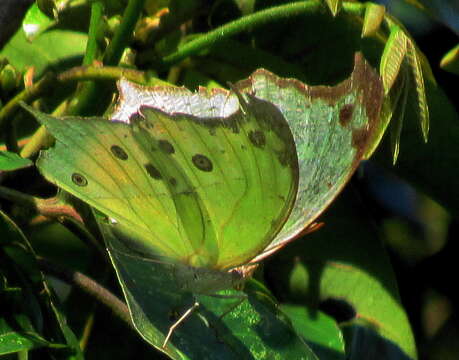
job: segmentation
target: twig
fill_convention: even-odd
[[[44,272],[54,276],[68,283],[75,285],[86,293],[95,298],[101,303],[111,309],[111,311],[132,328],[133,326],[127,305],[109,290],[87,276],[78,271],[66,269],[47,260],[39,257],[37,260],[40,267]]]

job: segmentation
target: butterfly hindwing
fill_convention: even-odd
[[[137,131],[138,143],[152,149],[152,158],[159,153],[167,157],[160,167],[164,177],[168,179],[174,198],[192,195],[183,193],[181,182],[187,182],[198,202],[204,221],[204,230],[201,235],[213,234],[217,247],[197,237],[189,240],[195,248],[195,255],[211,258],[211,254],[218,255],[211,267],[221,269],[243,264],[248,261],[271,241],[274,234],[279,231],[290,211],[297,189],[297,161],[293,138],[284,119],[277,110],[249,98],[247,102],[241,98],[242,108],[227,118],[201,118],[181,114],[169,115],[157,110],[146,107],[140,108],[147,124]],[[175,203],[179,216],[186,217],[188,207],[186,203]],[[149,144],[150,139],[155,139],[156,145],[152,148]],[[181,171],[180,180],[175,175]],[[196,263],[210,266],[202,261]],[[195,260],[188,263],[196,264]]]
[[[53,149],[42,152],[37,162],[37,166],[47,179],[104,213],[114,225],[125,229],[126,235],[135,239],[154,238],[152,245],[157,251],[173,258],[191,249],[187,249],[188,244],[180,242],[179,226],[174,204],[165,185],[151,176],[146,167],[150,161],[135,142],[130,125],[118,122],[110,122],[101,118],[69,118],[57,119],[42,113],[33,112],[57,140]]]

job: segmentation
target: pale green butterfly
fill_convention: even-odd
[[[30,110],[56,139],[55,147],[41,154],[36,164],[47,179],[90,205],[106,216],[108,220],[101,226],[107,237],[109,250],[132,312],[135,307],[135,283],[123,269],[129,267],[129,256],[120,257],[119,253],[143,255],[170,265],[171,279],[180,291],[198,294],[210,294],[239,285],[256,264],[294,239],[312,224],[343,187],[363,158],[367,157],[379,141],[381,132],[379,118],[383,92],[380,79],[360,55],[356,55],[354,70],[350,78],[333,87],[320,86],[312,87],[292,79],[282,79],[264,70],[257,70],[249,79],[237,83],[232,92],[222,90],[191,92],[182,88],[163,87],[147,88],[124,81],[119,82],[120,102],[110,122],[100,118],[56,118]],[[140,321],[133,312],[134,323],[142,334]]]

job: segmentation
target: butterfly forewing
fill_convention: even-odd
[[[368,148],[375,145],[373,135],[378,131],[380,122],[379,114],[383,97],[383,87],[379,77],[361,55],[356,54],[354,70],[350,77],[336,86],[308,86],[294,79],[283,79],[263,70],[259,70],[250,76],[250,81],[240,82],[241,91],[254,92],[258,98],[274,104],[286,119],[294,136],[299,162],[299,188],[294,207],[288,221],[264,253],[269,254],[271,250],[293,239],[314,221],[329,205],[345,185],[365,155]],[[265,256],[262,254],[253,261],[260,261]]]

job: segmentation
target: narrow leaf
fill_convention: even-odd
[[[441,60],[440,65],[441,68],[446,71],[459,75],[459,44],[447,52]]]
[[[4,213],[0,211],[0,248],[3,256],[0,262],[1,266],[7,266],[14,270],[6,280],[20,291],[20,296],[8,305],[2,297],[2,308],[10,317],[14,315],[22,320],[15,323],[13,328],[9,328],[14,325],[4,321],[2,314],[0,316],[0,354],[46,346],[55,348],[64,347],[72,354],[66,357],[67,360],[83,360],[83,355],[80,349],[77,338],[69,327],[63,314],[57,305],[57,300],[43,276],[36,262],[36,257],[26,237],[13,221]],[[46,333],[46,337],[52,339],[52,343],[42,337],[42,333]],[[21,309],[16,314],[10,309]],[[3,278],[2,268],[0,266],[0,277]],[[46,323],[46,332],[42,329]],[[17,347],[12,344],[15,340]]]
[[[405,0],[403,1],[413,6],[422,11],[426,12],[429,10],[425,7],[426,6],[417,0]]]
[[[420,50],[413,41],[413,44],[416,50],[417,56],[419,60],[422,70],[424,78],[424,81],[429,81],[433,83],[433,85],[437,86],[437,84],[431,67],[426,57]]]
[[[390,96],[393,105],[391,105],[393,110],[392,115],[393,121],[392,119],[391,126],[390,139],[393,162],[394,166],[398,157],[400,146],[400,139],[403,126],[404,118],[408,96],[409,91],[408,84],[408,76],[406,72],[407,68],[404,66],[400,76],[398,82],[389,96]]]
[[[397,26],[393,26],[382,55],[380,65],[380,72],[383,82],[385,94],[387,95],[392,87],[400,71],[400,67],[407,52],[407,47],[408,39],[403,30]]]
[[[375,34],[379,29],[381,24],[384,19],[385,13],[385,7],[382,5],[372,3],[368,3],[365,10],[364,20],[361,34],[362,38],[371,36]]]
[[[18,331],[11,326],[3,317],[0,317],[0,356],[16,353],[33,349],[52,345],[52,344],[38,335],[37,333],[33,332]]]
[[[12,152],[4,151],[0,151],[0,171],[12,171],[27,167],[32,165],[33,164],[31,160],[20,157],[18,154]]]
[[[331,12],[333,16],[336,16],[340,10],[342,6],[342,0],[325,0],[327,5]]]
[[[427,102],[424,80],[424,75],[421,56],[419,55],[420,53],[412,41],[408,41],[407,56],[411,68],[415,90],[415,92],[410,92],[416,95],[417,111],[420,119],[420,123],[425,143],[427,142],[429,129],[429,112]]]

